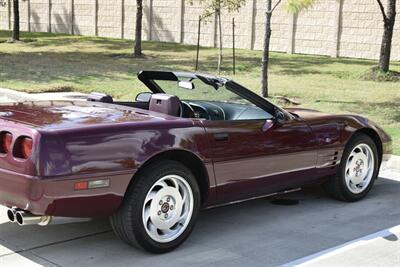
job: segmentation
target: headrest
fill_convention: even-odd
[[[180,102],[179,98],[173,95],[163,94],[152,94],[149,105],[149,110],[170,115],[173,116],[179,117],[180,115],[181,102]]]

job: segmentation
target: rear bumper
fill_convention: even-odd
[[[0,204],[9,207],[16,207],[30,212],[36,215],[42,215],[70,217],[99,217],[108,216],[112,214],[119,208],[128,185],[134,173],[108,173],[76,177],[62,177],[41,179],[37,177],[28,176],[5,170],[0,169]],[[74,187],[75,182],[97,180],[99,179],[110,179],[110,186],[106,188],[102,188],[76,191]]]

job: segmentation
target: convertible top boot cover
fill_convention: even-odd
[[[149,106],[149,110],[152,111],[162,113],[173,116],[177,116],[177,118],[180,114],[180,101],[178,97],[172,95],[164,94],[153,94],[151,97]]]

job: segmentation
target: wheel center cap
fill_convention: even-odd
[[[161,211],[164,213],[167,213],[169,211],[170,207],[170,205],[169,204],[165,202],[161,207]]]

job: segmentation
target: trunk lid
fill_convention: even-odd
[[[9,103],[0,104],[0,119],[11,121],[35,128],[50,129],[60,129],[81,127],[105,124],[113,124],[139,121],[170,120],[178,119],[173,117],[140,109],[121,106],[117,105],[94,102],[76,101],[77,102],[67,101],[41,101],[37,102]]]

